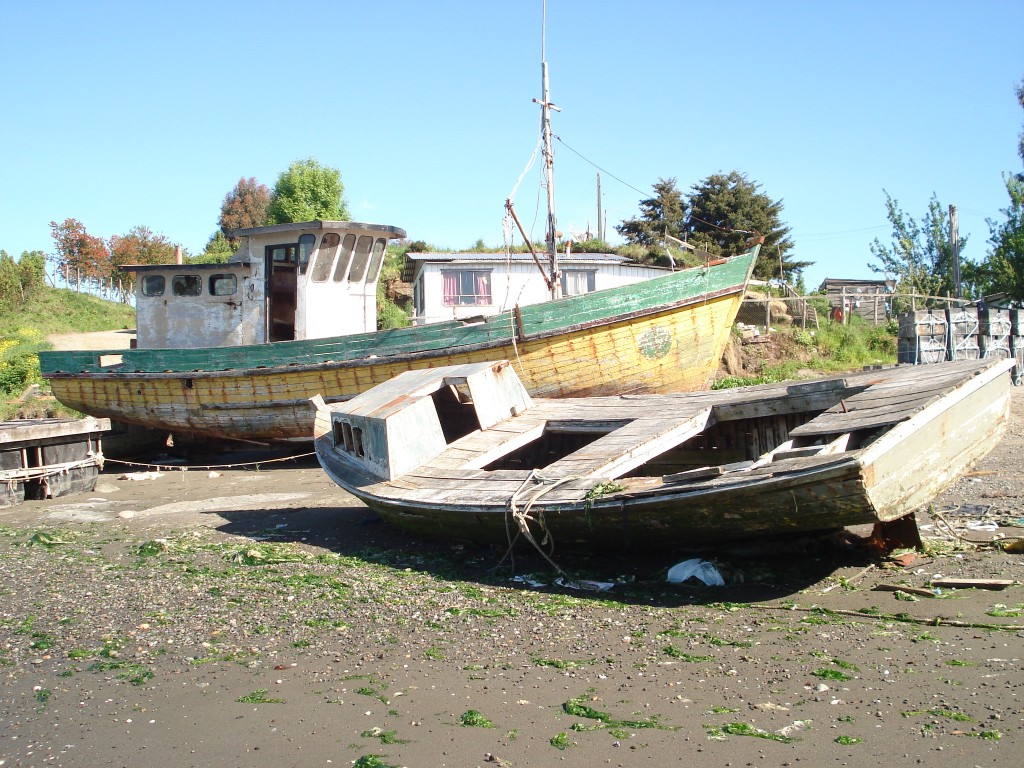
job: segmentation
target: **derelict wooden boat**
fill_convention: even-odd
[[[26,419],[0,422],[0,508],[22,502],[26,499],[54,498],[77,492],[90,491],[94,488],[104,459],[101,446],[101,435],[110,428],[109,420],[88,417],[81,419]]]
[[[376,286],[388,240],[406,236],[400,228],[353,222],[304,222],[236,231],[246,242],[227,264],[138,266],[137,306],[140,349],[108,352],[41,352],[41,370],[60,402],[85,413],[171,432],[184,438],[209,437],[248,440],[310,439],[313,415],[307,399],[318,393],[328,401],[343,401],[406,370],[500,359],[512,359],[526,388],[535,395],[550,397],[692,390],[706,388],[715,375],[763,238],[751,239],[746,252],[727,259],[704,254],[704,265],[629,284],[560,299],[554,193],[547,63],[542,61],[542,127],[547,197],[547,284],[552,301],[519,305],[476,322],[454,321],[376,332]],[[505,206],[518,225],[511,200]]]
[[[59,401],[82,412],[170,432],[184,438],[209,437],[260,441],[311,438],[313,414],[308,399],[317,393],[329,401],[343,401],[406,370],[500,359],[512,359],[528,391],[546,397],[691,390],[708,387],[716,372],[763,239],[752,240],[746,252],[728,259],[705,255],[703,265],[638,282],[562,298],[558,263],[547,63],[542,65],[542,127],[547,198],[547,271],[544,276],[552,301],[522,304],[477,322],[454,321],[376,332],[376,285],[388,240],[406,237],[403,229],[379,225],[321,221],[253,228],[233,233],[246,241],[228,264],[137,266],[138,350],[100,352],[41,352],[41,370]],[[518,224],[511,200],[505,206]]]
[[[126,350],[40,352],[41,370],[59,401],[81,412],[182,435],[247,440],[311,439],[313,414],[308,399],[319,392],[327,401],[343,401],[406,370],[509,358],[531,394],[547,397],[692,390],[708,387],[716,372],[761,244],[755,242],[744,254],[628,285],[516,308],[474,323],[454,321],[390,330],[265,343],[266,336],[240,344],[238,338],[189,348],[141,348]],[[207,307],[241,303],[271,301],[273,292],[263,284],[275,265],[260,258],[230,264],[162,266],[169,279],[196,272],[199,286],[237,273],[236,284],[256,287],[227,296],[198,296],[195,303]],[[293,226],[289,239],[316,232],[308,274],[313,274],[326,238],[350,223],[318,222]],[[207,328],[220,329],[222,324],[203,320],[202,307],[181,318],[194,342]],[[182,297],[169,295],[158,299],[166,307]],[[147,298],[140,296],[139,307],[147,306]],[[261,309],[265,321],[273,310]]]
[[[897,521],[930,500],[991,449],[1004,433],[1009,413],[1012,360],[971,360],[923,366],[901,366],[812,380],[697,393],[611,396],[560,400],[532,399],[507,361],[408,372],[341,405],[318,402],[314,444],[321,464],[330,477],[386,520],[422,535],[460,541],[503,543],[523,534],[567,548],[651,548],[841,528],[847,525]]]

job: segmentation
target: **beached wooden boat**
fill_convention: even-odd
[[[972,360],[924,366],[899,366],[814,380],[696,393],[553,399],[531,398],[508,361],[408,372],[343,404],[328,405],[317,399],[315,442],[320,463],[330,477],[386,520],[422,535],[460,541],[503,543],[521,535],[561,547],[644,549],[821,530],[900,520],[933,498],[992,448],[1005,431],[1009,412],[1012,360]]]
[[[81,412],[179,434],[247,440],[311,439],[313,412],[307,399],[320,392],[328,401],[343,401],[408,369],[510,358],[531,394],[548,397],[705,389],[715,375],[759,248],[756,242],[745,254],[631,285],[516,308],[478,322],[448,322],[384,331],[277,342],[191,348],[41,352],[41,370],[59,401]],[[197,270],[190,266],[177,268],[184,275]]]
[[[520,304],[492,316],[376,332],[376,287],[388,240],[406,237],[401,228],[370,224],[321,221],[253,228],[233,233],[245,242],[227,264],[136,266],[137,280],[138,350],[41,352],[41,370],[59,401],[81,412],[167,431],[187,441],[208,437],[255,441],[311,439],[313,414],[308,399],[318,393],[328,401],[343,401],[406,370],[508,358],[513,361],[528,391],[544,397],[695,390],[707,387],[716,373],[763,239],[752,237],[745,253],[726,258],[695,252],[702,265],[642,281],[562,298],[558,263],[547,63],[543,60],[541,109],[547,200],[546,265],[533,253],[552,300],[539,304]],[[510,217],[518,223],[511,200],[505,202]],[[520,228],[528,246],[532,239]]]
[[[110,428],[109,420],[88,417],[83,419],[28,419],[0,422],[0,507],[21,503],[26,499],[54,498],[73,493],[92,490],[103,465],[101,435]]]

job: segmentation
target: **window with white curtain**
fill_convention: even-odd
[[[591,292],[595,290],[596,275],[596,270],[567,269],[562,271],[561,276],[562,296],[580,295]]]

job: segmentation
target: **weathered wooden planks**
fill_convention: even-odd
[[[726,392],[537,400],[527,413],[501,423],[499,431],[483,430],[455,442],[437,458],[392,482],[367,485],[361,498],[386,518],[422,533],[483,541],[505,540],[512,510],[530,509],[531,525],[540,525],[562,545],[655,547],[678,542],[702,542],[890,520],[925,502],[992,446],[1005,428],[1010,361],[967,361],[928,368],[897,368],[844,375],[840,381],[764,386]],[[553,439],[551,455],[558,456],[557,446],[583,446],[536,469],[488,471],[478,458],[528,443],[540,430],[597,436],[589,442]],[[763,448],[759,460],[721,466],[723,457],[735,453],[730,441]],[[665,455],[684,453],[691,464],[706,455],[708,463],[691,472],[660,472],[657,467],[672,465]],[[345,487],[344,476],[318,438],[317,449],[326,470]],[[813,406],[806,429],[796,426],[799,406]],[[856,431],[875,430],[864,448]],[[807,447],[806,441],[824,436],[830,441]],[[604,486],[608,478],[619,478],[615,486]]]

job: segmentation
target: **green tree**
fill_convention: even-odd
[[[23,252],[19,260],[15,261],[6,251],[0,250],[0,306],[16,307],[24,303],[45,284],[45,255],[40,251]]]
[[[897,281],[896,293],[911,293],[926,297],[940,297],[954,294],[952,262],[952,245],[949,235],[948,207],[941,205],[933,193],[927,211],[917,223],[900,208],[898,202],[885,191],[887,216],[892,226],[892,242],[886,246],[877,237],[869,247],[879,264],[869,263],[868,268]],[[961,260],[969,271],[974,267],[961,256],[967,241],[967,237],[960,237]],[[905,302],[897,302],[896,312],[906,310]]]
[[[347,207],[343,197],[344,191],[340,171],[320,165],[316,160],[310,158],[293,162],[286,171],[280,174],[273,190],[267,212],[267,224],[274,224],[320,220],[348,220]]]
[[[27,300],[30,296],[46,286],[46,256],[41,250],[23,252],[18,262],[18,268],[21,296],[23,301]]]
[[[271,192],[267,186],[258,182],[255,177],[241,178],[232,190],[226,194],[222,204],[218,225],[222,233],[226,236],[236,230],[266,225]]]
[[[665,234],[681,240],[685,239],[687,204],[677,187],[675,178],[664,179],[660,178],[653,186],[654,196],[639,202],[640,216],[634,219],[625,220],[620,224],[615,226],[616,231],[631,245],[638,245],[653,249],[663,245]]]
[[[751,181],[743,174],[734,170],[727,174],[714,174],[692,187],[688,200],[689,209],[686,229],[688,242],[713,254],[735,255],[745,250],[747,239],[754,234],[765,237],[753,275],[762,279],[781,277],[788,280],[798,271],[814,263],[787,258],[794,245],[788,237],[790,229],[781,223],[782,201],[775,201],[759,190],[759,185]]]
[[[1015,302],[1024,302],[1024,174],[1007,174],[1004,179],[1010,200],[1009,206],[1001,210],[1006,220],[997,223],[989,219],[991,250],[985,263],[985,290],[995,292],[1006,292]]]
[[[406,254],[410,248],[388,245],[385,259],[377,286],[377,330],[384,330],[410,326],[411,304],[410,298],[399,293],[396,289],[400,281]]]
[[[20,303],[20,271],[17,263],[5,250],[0,250],[0,306],[10,306]]]
[[[211,235],[206,244],[202,253],[191,257],[187,261],[190,263],[226,263],[235,252],[236,248],[231,241],[221,230],[218,230]]]
[[[1011,298],[1018,302],[1024,302],[1024,172],[1004,174],[1004,181],[1010,201],[1008,206],[1001,210],[1005,220],[999,222],[988,220],[990,232],[990,250],[983,266],[988,290],[1008,293]],[[1024,109],[1024,79],[1015,90],[1018,102]],[[1019,136],[1018,152],[1024,162],[1024,131]]]
[[[668,246],[666,235],[717,255],[735,255],[747,249],[746,241],[752,235],[763,235],[765,239],[755,270],[755,276],[766,279],[783,275],[788,277],[813,263],[791,260],[787,255],[793,246],[788,237],[789,229],[780,222],[782,202],[773,201],[741,173],[734,171],[728,174],[715,174],[692,186],[689,196],[685,196],[676,188],[676,178],[660,179],[654,186],[654,196],[640,202],[641,216],[623,222],[615,228],[628,241],[622,252],[649,262],[666,263]],[[638,254],[637,247],[647,250]]]

